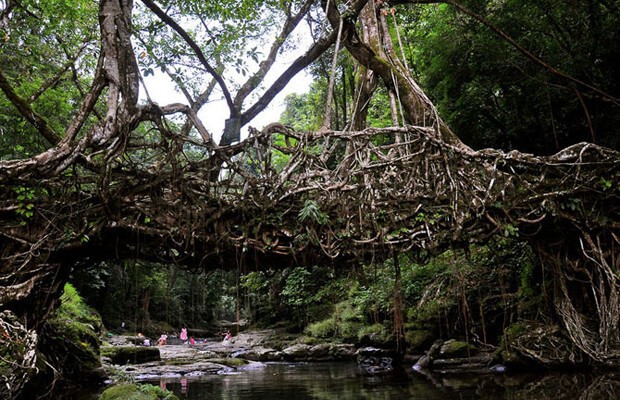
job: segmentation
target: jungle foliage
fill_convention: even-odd
[[[313,339],[383,346],[393,346],[396,278],[392,259],[345,270],[332,266],[297,267],[274,270],[246,271],[215,271],[205,274],[192,274],[172,268],[141,263],[102,266],[74,276],[75,285],[81,286],[86,299],[98,309],[108,329],[122,333],[121,322],[125,322],[124,333],[142,332],[153,337],[164,331],[174,334],[185,325],[196,335],[216,336],[221,330],[221,324],[235,324],[237,317],[255,328],[280,327],[291,332],[302,333]],[[540,306],[549,302],[541,279],[543,272],[532,251],[528,246],[510,239],[501,239],[486,246],[473,246],[466,251],[456,249],[425,260],[416,260],[404,255],[400,257],[401,287],[405,316],[405,336],[413,346],[422,338],[418,352],[431,339],[457,337],[477,343],[498,343],[502,338],[504,330],[517,321],[533,319]],[[103,280],[91,274],[101,270],[109,272]],[[100,280],[99,290],[91,285]]]
[[[155,336],[165,332],[174,333],[184,326],[192,327],[203,335],[213,332],[217,321],[235,319],[235,295],[234,277],[223,271],[216,271],[206,274],[191,273],[174,266],[146,262],[128,261],[120,263],[107,262],[75,271],[71,279],[83,295],[87,302],[99,311],[107,328],[115,332],[122,333],[121,326],[125,325],[124,332],[141,332]]]
[[[74,286],[68,283],[64,287],[62,295],[59,300],[59,305],[50,318],[46,321],[41,338],[41,350],[38,354],[38,362],[37,367],[40,371],[24,390],[24,396],[34,398],[56,390],[71,391],[71,388],[87,385],[100,386],[105,378],[101,365],[100,354],[100,343],[106,329],[98,311],[88,305],[85,300]]]
[[[571,2],[512,0],[508,1],[464,1],[459,8],[449,4],[435,4],[395,9],[390,33],[398,38],[396,45],[448,124],[463,141],[475,149],[490,148],[520,151],[537,154],[551,154],[565,147],[582,141],[598,143],[616,149],[620,146],[618,99],[620,84],[615,61],[620,57],[620,41],[618,37],[618,5],[613,2],[585,1]],[[309,124],[307,115],[322,116],[324,107],[317,102],[317,94],[326,99],[330,57],[326,54],[312,71],[315,80],[309,93],[289,96],[282,122],[304,131],[321,124],[316,122]],[[337,119],[339,127],[344,127],[351,115],[350,106],[355,103],[354,81],[359,71],[351,67],[351,60],[343,55],[339,60],[333,108],[344,110]],[[368,126],[382,127],[392,125],[389,101],[384,88],[378,87],[379,92],[371,101]],[[605,96],[570,80],[566,75],[599,88]],[[512,38],[514,44],[503,39],[502,34]],[[465,14],[462,7],[471,12],[475,17]]]
[[[410,49],[410,58],[424,86],[430,88],[430,93],[447,122],[461,138],[476,148],[492,147],[541,154],[550,154],[577,142],[588,141],[614,148],[619,146],[617,101],[588,90],[573,81],[565,79],[564,74],[597,87],[606,93],[617,98],[620,87],[615,61],[620,55],[617,3],[593,0],[572,2],[511,0],[507,1],[466,1],[461,3],[486,21],[488,25],[464,16],[454,7],[436,6],[403,15],[402,30]],[[498,30],[508,35],[532,57],[498,36]]]

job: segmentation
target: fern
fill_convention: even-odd
[[[304,207],[299,211],[298,216],[301,222],[313,222],[322,225],[329,223],[329,216],[321,211],[318,205],[315,201],[311,200],[306,200],[304,203]]]

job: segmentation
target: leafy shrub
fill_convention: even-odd
[[[354,306],[351,301],[345,300],[335,305],[333,313],[330,317],[308,325],[306,329],[306,334],[312,337],[319,338],[327,338],[332,337],[339,340],[351,343],[357,342],[361,330],[366,326],[364,322],[365,318],[360,311],[360,309]]]
[[[362,326],[358,331],[357,336],[358,342],[362,343],[366,343],[379,346],[388,344],[392,338],[390,334],[386,328],[383,324],[375,323],[377,324]]]
[[[305,330],[306,334],[312,337],[317,338],[327,338],[335,336],[335,332],[334,325],[335,327],[335,322],[333,318],[329,318],[318,322],[308,325]]]

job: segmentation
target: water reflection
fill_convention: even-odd
[[[620,398],[620,373],[609,373],[604,375],[582,374],[553,374],[542,376],[535,380],[519,386],[514,396],[506,398],[517,400],[527,400],[538,399],[545,400],[568,399],[591,400],[616,399]]]
[[[155,383],[175,392],[180,399],[191,400],[217,399],[226,400],[268,400],[282,399],[305,400],[413,399],[444,400],[569,400],[596,400],[620,398],[620,373],[602,375],[584,374],[552,374],[538,375],[530,374],[514,375],[424,376],[408,370],[401,370],[385,376],[367,376],[362,374],[357,365],[345,363],[305,364],[291,364],[277,363],[267,365],[263,368],[244,371],[236,374],[196,377],[168,378]]]

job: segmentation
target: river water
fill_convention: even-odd
[[[192,377],[165,378],[148,382],[172,390],[182,400],[247,400],[347,400],[376,399],[475,400],[560,400],[595,400],[620,399],[620,372],[603,374],[578,373],[512,374],[501,375],[485,374],[451,376],[426,376],[410,370],[401,370],[385,376],[370,376],[363,374],[355,363],[270,363],[260,368],[241,371],[233,374]]]

